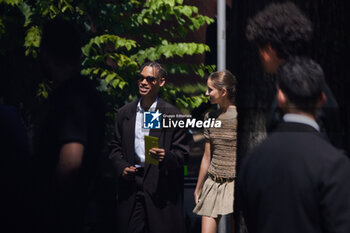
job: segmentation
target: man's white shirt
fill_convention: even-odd
[[[305,124],[310,126],[314,128],[318,131],[320,131],[320,128],[316,121],[309,117],[298,114],[294,114],[288,113],[290,114],[286,114],[283,116],[283,120],[286,122],[292,122]]]
[[[144,109],[142,109],[141,104],[141,97],[138,102],[137,107],[135,125],[135,152],[139,158],[141,162],[137,167],[144,167],[145,161],[145,152],[144,135],[148,136],[150,131],[150,129],[144,129],[143,126],[143,117]],[[151,106],[148,111],[155,111],[157,104],[158,100],[158,96],[155,101]]]

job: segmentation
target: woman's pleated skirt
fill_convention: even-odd
[[[213,181],[212,178],[208,177],[203,185],[203,187],[200,195],[198,204],[194,208],[193,212],[199,215],[212,217],[216,218],[221,215],[225,215],[233,213],[234,197],[234,183],[235,181],[220,183]]]

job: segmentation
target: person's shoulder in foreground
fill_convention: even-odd
[[[349,159],[340,153],[331,145],[320,137],[319,128],[315,120],[315,114],[325,101],[322,89],[324,78],[323,72],[319,65],[310,59],[296,57],[287,62],[278,72],[278,103],[280,108],[284,113],[284,120],[275,131],[265,141],[255,148],[251,154],[247,155],[243,162],[238,178],[239,203],[243,211],[249,232],[350,232],[350,171],[350,164]]]

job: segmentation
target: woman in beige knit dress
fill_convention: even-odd
[[[219,104],[219,109],[215,111],[206,114],[205,119],[214,118],[221,121],[221,128],[204,128],[205,147],[197,183],[194,195],[196,205],[193,212],[202,216],[202,233],[215,233],[221,216],[233,213],[234,191],[234,180],[236,176],[236,160],[237,126],[237,112],[234,104],[235,99],[237,79],[229,71],[213,72],[209,77],[207,83],[208,89],[206,93],[209,96],[211,104]],[[233,224],[232,225],[232,233],[233,231]]]

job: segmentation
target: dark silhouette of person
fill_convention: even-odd
[[[28,214],[28,207],[30,184],[30,156],[28,144],[27,132],[16,108],[12,106],[3,104],[0,103],[0,186],[1,190],[0,195],[0,231],[5,232],[30,232],[30,220]]]
[[[326,100],[323,90],[324,82],[324,75],[320,66],[311,59],[296,57],[287,61],[279,70],[277,77],[278,88],[277,92],[278,106],[284,113],[283,120],[269,136],[249,154],[243,159],[237,182],[238,199],[249,233],[282,232],[315,233],[324,233],[329,232],[346,233],[350,232],[350,160],[321,136],[320,127],[316,121],[316,112]]]
[[[40,48],[44,66],[50,79],[52,79],[52,93],[49,93],[48,113],[39,134],[39,141],[36,145],[39,151],[37,172],[42,185],[37,197],[43,206],[49,206],[42,209],[47,221],[42,224],[45,232],[81,232],[84,216],[84,212],[87,205],[89,187],[95,175],[97,162],[104,142],[104,113],[103,106],[93,83],[86,77],[80,76],[80,65],[81,49],[80,34],[73,22],[56,19],[44,24],[42,39]]]
[[[248,40],[257,46],[263,67],[266,73],[272,74],[276,74],[279,68],[292,57],[297,56],[307,56],[308,54],[313,32],[313,27],[312,23],[298,7],[294,3],[288,2],[282,3],[272,3],[262,10],[249,20],[246,29],[246,36]],[[339,109],[338,104],[326,83],[323,88],[327,98],[326,102],[323,107],[318,113],[317,120],[321,127],[322,134],[332,142],[332,144],[341,149],[344,145],[342,129],[340,122]],[[278,109],[276,98],[271,105],[271,110],[267,118],[267,131],[273,130],[277,125],[281,119],[281,114]]]

